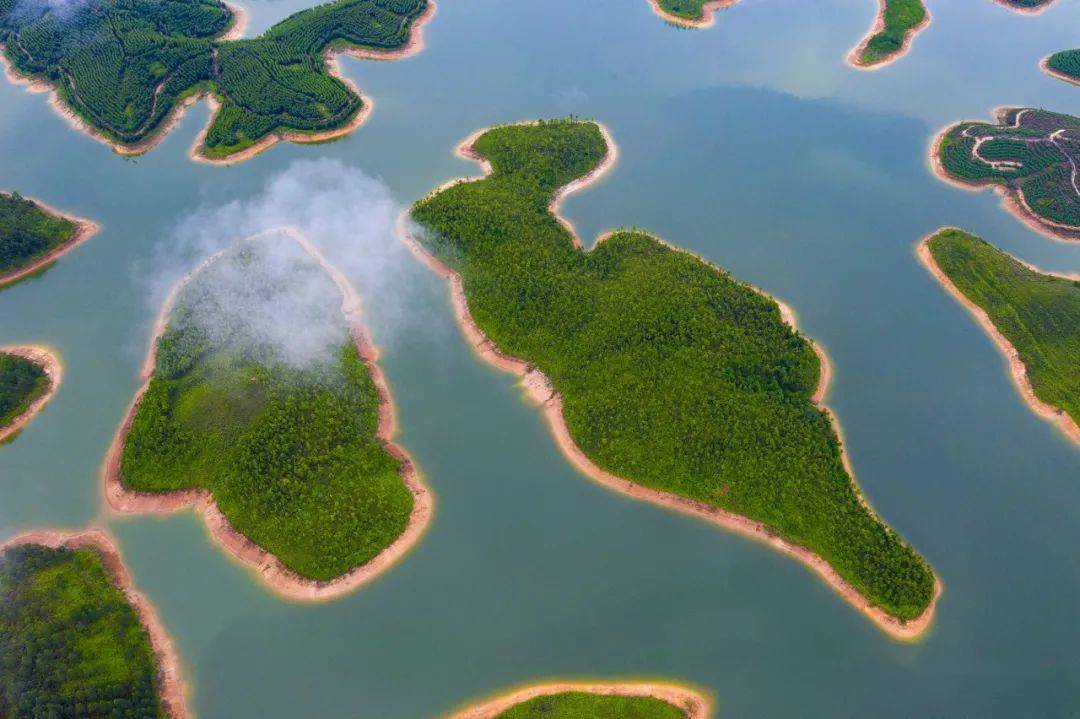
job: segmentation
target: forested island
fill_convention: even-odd
[[[881,67],[894,61],[906,53],[914,36],[930,24],[930,14],[921,0],[880,0],[879,11],[874,24],[867,36],[853,49],[848,59],[852,66],[867,69]]]
[[[62,372],[59,360],[50,352],[44,348],[32,346],[0,346],[0,443],[8,441],[22,430],[45,405],[59,387]]]
[[[102,532],[93,531],[75,535],[41,532],[23,535],[0,545],[0,714],[7,719],[35,719],[39,717],[104,717],[140,719],[179,719],[186,716],[177,662],[170,643],[148,602],[133,589],[115,547]]]
[[[676,685],[660,683],[557,683],[527,687],[467,708],[453,715],[450,719],[708,719],[711,715],[711,705],[704,696],[692,690]]]
[[[1080,442],[1080,376],[1077,360],[1080,355],[1080,278],[1059,276],[1038,271],[975,236],[956,228],[943,228],[919,244],[919,257],[946,289],[972,313],[1008,359],[1013,377],[1029,405],[1039,414],[1055,422],[1076,442]]]
[[[417,542],[431,514],[431,498],[408,456],[389,440],[394,430],[390,394],[359,325],[359,300],[345,279],[298,232],[274,231],[242,241],[208,260],[178,286],[163,311],[145,372],[149,379],[122,426],[106,463],[106,495],[111,506],[123,511],[169,512],[192,504],[201,506],[215,537],[237,557],[255,567],[270,586],[284,595],[304,599],[328,598],[350,591],[385,570]]]
[[[1056,78],[1075,84],[1080,84],[1080,49],[1074,49],[1055,53],[1045,58],[1041,64],[1044,71]]]
[[[17,193],[0,193],[0,287],[16,282],[42,270],[63,254],[87,239],[100,229],[96,224],[84,219],[66,216],[36,201],[23,197]]]
[[[642,231],[619,230],[601,239],[593,250],[583,249],[569,226],[554,212],[560,197],[592,180],[609,165],[615,149],[598,124],[571,119],[496,127],[467,139],[460,150],[489,170],[486,178],[448,185],[414,205],[410,215],[418,226],[409,243],[434,269],[450,277],[460,319],[481,355],[501,368],[520,373],[541,402],[562,449],[579,468],[608,487],[709,519],[764,541],[807,564],[894,637],[913,637],[928,626],[939,587],[931,567],[865,504],[849,471],[830,414],[821,404],[824,368],[813,345],[786,322],[777,301],[721,270]]]
[[[938,176],[961,185],[974,188],[993,187],[1002,193],[1008,210],[1034,228],[1050,236],[1071,240],[1080,239],[1080,186],[1077,182],[1077,162],[1080,157],[1080,118],[1033,108],[1001,108],[996,113],[997,124],[966,121],[954,124],[940,133],[930,151]]]
[[[18,76],[56,91],[56,102],[84,128],[126,154],[143,153],[160,140],[185,106],[203,96],[211,96],[217,109],[193,152],[209,161],[235,161],[246,158],[282,139],[303,142],[323,141],[349,132],[361,123],[369,105],[352,84],[337,75],[332,54],[345,51],[361,57],[394,58],[419,47],[418,26],[435,9],[430,0],[340,0],[296,13],[254,39],[228,39],[237,17],[221,0],[91,0],[77,4],[21,3],[17,0],[0,0],[0,38],[7,61]]]

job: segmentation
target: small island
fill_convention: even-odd
[[[359,298],[346,279],[297,230],[270,231],[237,243],[205,261],[175,288],[160,315],[144,373],[148,379],[120,428],[105,464],[106,498],[119,511],[164,513],[193,505],[201,508],[214,537],[281,595],[302,600],[328,599],[349,592],[383,572],[417,543],[430,518],[433,500],[409,457],[391,441],[395,422],[388,387],[376,362],[377,354],[361,332]]]
[[[848,57],[848,62],[851,66],[862,69],[875,69],[883,67],[897,60],[907,52],[914,37],[930,24],[931,17],[922,0],[880,0],[879,11],[873,26],[867,35],[851,52]]]
[[[64,215],[40,202],[23,197],[17,193],[0,193],[0,287],[11,284],[42,271],[63,255],[98,232],[100,228],[97,224],[85,219]]]
[[[1048,8],[1055,0],[993,0],[998,4],[1021,13],[1030,14],[1039,14]]]
[[[1080,276],[1066,277],[1042,272],[1021,262],[979,238],[957,228],[942,228],[918,244],[918,257],[943,286],[970,311],[1008,360],[1013,379],[1026,401],[1037,414],[1055,423],[1074,441],[1080,443],[1080,374],[1077,370],[1077,359],[1080,355]]]
[[[452,715],[449,719],[708,719],[712,714],[710,702],[703,694],[681,686],[659,682],[616,683],[562,682],[528,687],[474,705]]]
[[[447,184],[413,206],[411,217],[417,227],[402,226],[407,243],[428,265],[450,279],[456,312],[474,348],[496,367],[522,375],[531,395],[540,403],[560,447],[579,470],[612,489],[703,518],[762,541],[809,566],[894,638],[914,638],[928,628],[940,587],[930,566],[870,509],[855,484],[830,413],[822,404],[828,379],[828,361],[792,325],[794,316],[775,300],[716,267],[645,232],[625,229],[603,236],[592,250],[583,249],[569,222],[557,214],[560,199],[598,177],[614,163],[615,145],[601,125],[571,119],[495,127],[468,138],[458,151],[485,167],[485,178]]]
[[[710,27],[714,24],[716,11],[733,5],[740,0],[649,0],[651,7],[656,14],[670,24],[686,28],[705,28]]]
[[[102,531],[93,530],[73,535],[50,532],[32,532],[0,544],[0,680],[0,716],[18,719],[25,717],[136,717],[140,719],[181,719],[187,715],[176,655],[149,602],[134,590],[115,546]]]
[[[1080,118],[1033,108],[1002,108],[996,111],[997,124],[969,121],[959,122],[943,130],[936,138],[930,150],[933,167],[940,178],[965,189],[992,188],[1001,193],[1007,210],[1034,229],[1051,237],[1066,240],[1080,240],[1080,185],[1077,178],[1077,163],[1080,158]]]
[[[347,134],[362,123],[372,104],[338,72],[333,56],[339,51],[370,59],[394,59],[416,51],[422,46],[419,27],[435,11],[432,0],[339,0],[288,16],[257,39],[234,39],[242,22],[238,12],[219,0],[176,0],[165,4],[151,0],[92,0],[74,5],[0,3],[0,39],[11,79],[27,81],[34,90],[55,90],[54,105],[82,128],[124,154],[141,154],[155,145],[178,119],[183,109],[203,97],[209,97],[216,111],[191,152],[196,159],[228,163],[246,159],[283,139],[298,142],[320,142]]]
[[[57,357],[47,349],[35,346],[0,346],[0,444],[9,441],[23,429],[49,401],[59,387],[62,376],[62,367]]]
[[[1055,53],[1043,59],[1041,63],[1042,69],[1051,76],[1069,83],[1080,85],[1080,49],[1074,49]]]

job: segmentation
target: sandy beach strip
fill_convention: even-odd
[[[400,477],[413,497],[413,507],[405,530],[397,539],[371,560],[332,580],[313,580],[301,576],[286,567],[276,556],[257,545],[236,529],[218,508],[210,491],[203,489],[180,490],[166,493],[139,492],[125,488],[120,477],[120,464],[125,440],[141,399],[149,384],[155,364],[157,340],[164,333],[174,306],[184,287],[221,254],[208,257],[173,287],[155,321],[149,349],[142,367],[143,385],[138,391],[108,450],[102,472],[105,500],[109,509],[124,513],[168,514],[191,506],[201,511],[211,536],[242,564],[256,572],[267,586],[282,597],[304,601],[323,601],[337,598],[355,590],[384,573],[418,544],[433,516],[434,498],[410,456],[392,440],[397,428],[394,407],[388,383],[377,362],[378,351],[366,338],[360,322],[361,305],[359,294],[339,270],[329,263],[297,228],[283,227],[261,232],[247,239],[254,240],[266,235],[283,234],[297,242],[328,274],[342,293],[342,310],[359,353],[367,366],[379,396],[378,438],[387,452],[401,463]]]
[[[547,376],[528,362],[504,353],[485,335],[471,316],[460,276],[428,252],[412,234],[407,209],[398,220],[398,233],[413,254],[431,269],[448,280],[454,313],[465,336],[477,355],[498,369],[519,375],[528,396],[540,406],[558,448],[579,472],[602,485],[632,498],[657,504],[684,514],[708,521],[762,543],[801,562],[814,572],[845,600],[862,612],[890,637],[902,641],[914,641],[924,634],[931,625],[942,585],[936,574],[932,600],[919,617],[906,621],[896,618],[873,605],[845,580],[819,555],[778,535],[764,524],[710,505],[670,493],[651,489],[609,473],[593,463],[572,439],[562,414],[562,400]],[[560,203],[572,192],[579,191],[609,172],[616,162],[617,146],[606,127],[596,122],[609,148],[606,157],[586,176],[565,186],[554,194],[549,209],[570,232],[575,246],[584,247],[571,222],[559,214]],[[460,183],[481,180],[492,172],[490,163],[481,159],[473,146],[477,138],[493,127],[470,134],[454,151],[461,157],[478,161],[485,173],[482,177],[452,179],[432,192]],[[832,373],[827,356],[811,341],[823,362],[814,402],[827,412],[840,438],[839,426],[834,415],[823,402]],[[846,451],[842,446],[842,456],[860,501],[870,508],[855,482]],[[779,302],[785,321],[795,322],[794,311]],[[533,125],[535,121],[514,124]],[[608,233],[597,240],[602,241],[612,233]]]
[[[5,426],[0,427],[0,443],[7,441],[22,431],[53,397],[61,385],[63,377],[63,368],[58,356],[46,347],[35,345],[13,345],[11,346],[0,346],[0,354],[7,354],[21,357],[43,367],[48,378],[49,385],[45,392],[30,404],[27,409]]]
[[[993,342],[1007,362],[1010,376],[1015,387],[1035,414],[1058,427],[1070,440],[1080,444],[1080,427],[1072,417],[1061,409],[1048,404],[1037,397],[1028,377],[1026,368],[1017,349],[996,327],[987,313],[979,305],[968,298],[939,267],[929,248],[929,240],[941,232],[960,228],[941,227],[920,240],[916,247],[916,257],[952,297],[969,311],[978,324]],[[1065,279],[1074,279],[1074,276],[1057,275]]]
[[[233,22],[227,30],[216,38],[219,41],[227,41],[241,39],[246,31],[249,23],[249,17],[246,8],[233,2],[222,0],[222,2],[229,10],[233,16]]]
[[[71,534],[52,530],[39,530],[21,534],[0,545],[0,552],[14,546],[39,545],[51,548],[90,549],[97,552],[116,583],[135,610],[149,635],[158,670],[158,691],[163,705],[170,719],[186,719],[189,715],[185,698],[186,687],[183,681],[180,662],[172,640],[162,624],[151,602],[136,590],[116,545],[104,530],[94,528],[78,533]]]
[[[1040,60],[1039,67],[1048,75],[1056,79],[1075,85],[1080,85],[1080,78],[1075,77],[1058,71],[1049,66],[1049,60],[1052,55],[1048,55]]]
[[[451,714],[448,719],[493,719],[513,707],[537,698],[570,692],[609,696],[652,698],[660,700],[677,707],[685,713],[686,719],[709,719],[712,715],[712,703],[705,694],[677,684],[656,681],[609,682],[592,681],[556,681],[548,683],[521,687],[504,694],[492,697]]]
[[[35,198],[23,197],[33,202],[41,209],[50,214],[70,221],[76,224],[76,230],[69,240],[54,248],[28,265],[0,275],[0,288],[16,282],[36,273],[86,241],[101,231],[101,225],[88,219],[62,212],[51,206]]]
[[[716,11],[727,8],[739,2],[739,0],[711,0],[702,6],[702,17],[696,20],[679,16],[669,12],[661,6],[659,0],[649,0],[650,7],[655,14],[666,22],[681,27],[691,29],[702,29],[712,27],[715,22],[715,15]]]
[[[901,47],[878,62],[871,64],[865,64],[860,61],[861,55],[868,45],[872,38],[885,29],[885,17],[887,0],[879,0],[879,9],[874,22],[869,31],[847,55],[846,61],[849,66],[859,70],[870,71],[879,70],[892,64],[908,53],[915,37],[931,24],[932,17],[929,9],[924,5],[925,16],[919,23],[904,33]]]

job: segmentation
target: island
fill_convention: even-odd
[[[66,253],[98,232],[100,228],[97,224],[85,219],[65,215],[41,202],[26,198],[17,193],[0,193],[0,287],[11,284],[40,272]]]
[[[540,403],[559,446],[579,470],[612,489],[706,519],[759,540],[803,562],[895,638],[915,638],[929,626],[940,585],[928,563],[874,514],[855,485],[830,414],[823,404],[829,364],[793,326],[793,314],[770,297],[695,256],[640,230],[621,230],[602,236],[592,250],[583,249],[569,222],[557,214],[561,198],[601,176],[615,162],[616,146],[602,125],[571,119],[494,127],[465,139],[458,152],[484,166],[485,178],[450,182],[417,203],[400,228],[406,242],[431,268],[449,278],[456,314],[476,350],[496,367],[522,375],[531,396]]]
[[[20,345],[16,346],[0,346],[0,443],[8,442],[26,426],[48,402],[58,389],[62,379],[62,366],[57,356],[44,347]]]
[[[862,69],[875,69],[883,67],[897,60],[907,52],[914,37],[931,23],[931,15],[921,0],[879,0],[880,4],[878,14],[870,31],[851,52],[848,57],[849,65]]]
[[[1029,405],[1037,414],[1056,424],[1073,441],[1080,443],[1080,374],[1077,370],[1077,359],[1080,355],[1080,275],[1062,276],[1044,272],[1023,263],[963,229],[941,228],[918,244],[917,256],[950,294],[969,310],[1007,359],[1014,382]]]
[[[993,0],[998,4],[1021,13],[1030,14],[1038,14],[1046,10],[1055,0]]]
[[[377,353],[361,331],[359,296],[344,278],[298,230],[285,228],[249,237],[207,259],[175,287],[159,316],[143,373],[147,379],[119,430],[104,464],[105,494],[109,505],[118,511],[164,513],[192,505],[201,509],[215,539],[284,597],[305,600],[330,599],[353,590],[385,571],[418,542],[431,516],[433,500],[408,455],[392,441],[394,417],[388,386],[377,364]]]
[[[1073,49],[1055,53],[1043,59],[1040,64],[1042,69],[1051,76],[1069,83],[1080,85],[1080,49]]]
[[[247,159],[278,141],[321,142],[347,134],[363,123],[372,103],[338,72],[333,54],[343,52],[370,59],[400,58],[422,47],[419,26],[435,11],[432,0],[340,0],[296,13],[254,39],[234,39],[242,22],[239,13],[219,0],[88,0],[73,4],[0,2],[0,39],[10,78],[27,82],[34,90],[55,90],[53,104],[79,127],[124,154],[143,154],[162,139],[186,107],[201,98],[209,97],[215,112],[192,151],[193,158],[226,163]]]
[[[1008,211],[1034,229],[1051,237],[1067,240],[1080,240],[1080,187],[1077,164],[1080,153],[1080,118],[1039,109],[1009,107],[996,110],[996,124],[962,120],[937,134],[930,151],[932,165],[939,177],[957,186],[968,189],[993,188],[1003,196],[1003,203]]]
[[[134,589],[114,543],[99,529],[76,534],[46,531],[24,534],[0,545],[0,683],[0,716],[18,719],[25,717],[136,717],[140,719],[181,719],[187,716],[177,656],[150,603]]]
[[[707,719],[712,715],[710,702],[703,694],[685,687],[662,682],[610,683],[576,682],[562,682],[526,687],[469,707],[452,715],[450,719]]]

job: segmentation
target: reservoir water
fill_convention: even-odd
[[[842,62],[877,11],[872,0],[746,0],[720,13],[713,29],[687,32],[662,23],[642,0],[520,2],[441,0],[421,55],[401,62],[341,61],[346,72],[376,103],[367,125],[341,141],[315,146],[280,145],[242,165],[224,168],[190,162],[187,151],[208,114],[201,104],[149,155],[128,160],[68,126],[41,95],[0,81],[0,185],[102,223],[104,230],[39,277],[0,292],[0,344],[38,342],[57,349],[67,369],[63,388],[23,435],[0,450],[0,539],[32,527],[104,525],[115,534],[138,587],[153,599],[182,656],[193,710],[201,719],[428,718],[510,685],[554,677],[668,677],[704,687],[725,717],[1076,716],[1080,702],[1080,560],[1080,449],[1024,405],[991,341],[915,260],[914,244],[942,224],[959,225],[1043,269],[1080,272],[1080,246],[1049,240],[1006,214],[993,194],[960,191],[937,180],[926,166],[927,147],[935,130],[958,119],[987,119],[997,105],[1027,105],[1078,114],[1080,89],[1045,76],[1036,66],[1042,55],[1077,46],[1080,2],[1061,0],[1037,18],[1016,14],[989,0],[929,0],[933,21],[904,58],[880,72],[857,72]],[[365,294],[366,309],[398,407],[401,443],[417,461],[437,498],[434,522],[418,549],[378,581],[336,602],[312,605],[283,602],[209,540],[201,518],[189,511],[162,518],[115,516],[103,508],[98,467],[134,392],[155,306],[147,277],[186,215],[259,196],[266,182],[302,159],[334,158],[381,181],[403,207],[449,178],[478,171],[450,152],[471,131],[494,123],[570,114],[604,121],[619,144],[620,162],[604,181],[564,205],[587,244],[604,228],[644,227],[715,262],[794,306],[804,332],[824,345],[836,368],[830,394],[860,485],[875,508],[933,564],[945,585],[934,628],[919,645],[893,643],[799,564],[723,530],[607,491],[576,473],[558,453],[537,410],[524,402],[515,380],[475,358],[455,325],[444,281],[410,260],[395,279],[400,291]],[[308,4],[307,0],[248,0],[253,33]]]

